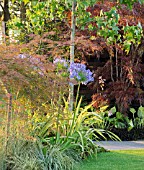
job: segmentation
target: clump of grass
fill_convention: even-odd
[[[74,168],[76,161],[73,157],[66,152],[65,151],[61,151],[61,148],[57,145],[43,145],[40,140],[30,141],[14,138],[10,140],[9,141],[9,142],[6,155],[5,156],[4,152],[1,152],[0,157],[0,162],[1,162],[0,166],[1,170],[70,170]]]

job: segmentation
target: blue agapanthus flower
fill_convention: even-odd
[[[73,77],[76,81],[81,82],[81,83],[86,85],[88,82],[94,81],[94,79],[92,75],[93,73],[88,69],[85,68],[87,67],[83,64],[79,63],[71,63],[69,68],[70,76],[71,80]]]

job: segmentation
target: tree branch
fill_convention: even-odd
[[[5,10],[0,1],[0,5],[4,13]]]

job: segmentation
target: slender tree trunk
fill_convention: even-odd
[[[25,22],[26,20],[26,10],[25,3],[23,2],[21,2],[20,11],[20,16],[21,22]]]
[[[119,76],[118,65],[118,51],[116,46],[116,79],[117,81]]]
[[[4,21],[6,21],[6,22],[10,19],[9,6],[9,0],[4,0]]]
[[[20,17],[21,21],[23,24],[23,31],[20,33],[22,33],[22,37],[21,35],[23,42],[24,40],[27,44],[29,41],[29,37],[27,33],[26,22],[26,6],[24,2],[21,2],[20,9]],[[23,34],[24,33],[26,34]]]
[[[74,55],[75,42],[74,44],[75,40],[75,17],[76,3],[77,5],[76,0],[73,0],[72,4],[72,8],[71,23],[71,38],[70,53],[70,63],[71,65],[74,61],[74,56],[75,54]],[[74,84],[73,84],[71,79],[70,78],[69,89],[69,110],[72,111],[73,111],[74,97]]]
[[[11,126],[12,112],[12,97],[11,93],[8,93],[7,96],[7,121],[6,136],[6,144],[5,142],[6,150],[6,154],[7,152],[8,141],[9,139]]]
[[[5,147],[5,152],[7,155],[7,151],[8,141],[10,134],[10,128],[12,127],[10,127],[12,116],[12,95],[11,94],[7,89],[4,84],[2,80],[0,78],[0,85],[2,89],[5,93],[7,97],[7,119],[6,132]]]
[[[111,53],[110,56],[110,62],[111,66],[110,64],[111,72],[111,78],[112,82],[114,82],[113,73],[113,63]]]
[[[3,9],[2,7],[4,16],[2,23],[2,27],[3,41],[6,42],[6,36],[8,36],[8,31],[7,22],[10,18],[9,5],[9,0],[4,0],[3,3]]]

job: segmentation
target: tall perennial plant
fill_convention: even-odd
[[[77,105],[78,96],[79,94],[80,84],[84,84],[85,85],[89,83],[90,82],[94,81],[93,74],[89,69],[86,69],[86,65],[85,65],[81,63],[74,63],[74,62],[69,64],[69,62],[68,62],[64,59],[62,59],[56,58],[53,63],[56,65],[56,69],[57,73],[58,73],[63,76],[68,76],[69,74],[70,82],[70,87],[72,82],[72,84],[75,83],[71,80],[75,80],[78,84],[78,88],[76,97],[76,101],[75,104]],[[73,103],[73,101],[68,101],[72,103],[69,103],[70,106],[74,104]]]
[[[70,79],[75,79],[76,81],[86,85],[87,84],[92,81],[94,81],[93,74],[89,69],[86,69],[86,65],[79,63],[73,63],[69,64],[69,61],[68,61],[64,59],[56,58],[53,62],[53,63],[56,67],[56,71],[61,73],[66,70],[67,70],[67,71],[69,74]]]

